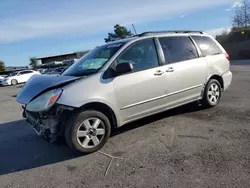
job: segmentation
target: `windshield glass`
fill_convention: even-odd
[[[19,73],[17,72],[12,72],[8,74],[7,77],[15,76]]]
[[[63,75],[70,76],[84,76],[89,75],[95,73],[102,68],[107,61],[126,43],[124,42],[117,42],[119,43],[108,44],[98,47],[94,49],[84,56],[77,62],[68,68],[63,74]]]

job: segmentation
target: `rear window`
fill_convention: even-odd
[[[202,54],[204,55],[202,56],[214,55],[221,54],[222,52],[220,48],[210,37],[202,36],[192,36],[193,39],[196,43],[200,49]]]

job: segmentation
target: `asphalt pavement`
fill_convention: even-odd
[[[21,106],[15,102],[15,98],[21,86],[0,87],[0,188],[15,187],[33,187],[58,187],[62,188],[79,187],[110,187],[138,187],[142,188],[147,187],[153,188],[160,187],[221,188],[250,187],[250,63],[238,63],[232,65],[233,79],[231,87],[223,93],[220,104],[214,108],[204,109],[196,103],[187,105],[134,122],[116,130],[104,148],[99,152],[87,155],[77,155],[67,148],[64,142],[51,144],[42,138],[37,136],[21,117]]]

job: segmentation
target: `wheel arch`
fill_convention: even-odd
[[[90,102],[88,103],[87,103],[83,105],[78,109],[81,110],[90,110],[90,109],[99,111],[103,113],[103,114],[107,116],[110,121],[112,129],[113,128],[115,128],[119,126],[119,121],[117,116],[113,109],[108,105],[102,102]]]
[[[220,76],[216,74],[215,74],[211,76],[207,79],[207,81],[206,85],[209,81],[209,80],[213,79],[217,80],[220,84],[222,89],[224,89],[224,84],[222,76]]]

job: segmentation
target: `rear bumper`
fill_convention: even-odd
[[[222,77],[224,85],[224,90],[223,88],[224,91],[228,89],[228,88],[231,84],[232,80],[232,72],[230,71],[225,72],[223,75],[222,73]]]

